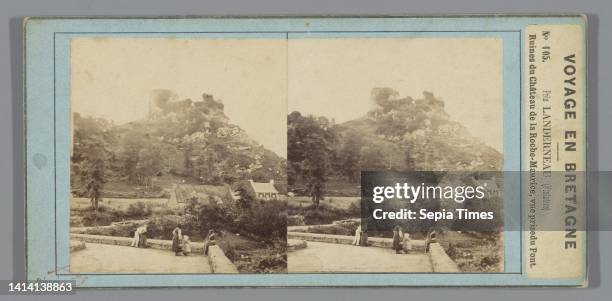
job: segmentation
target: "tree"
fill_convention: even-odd
[[[307,134],[304,128],[303,121],[304,117],[299,112],[295,111],[288,115],[288,123],[287,136],[288,142],[287,146],[288,150],[287,156],[288,160],[288,169],[287,173],[289,186],[293,186],[297,183],[303,172],[301,169],[301,163],[305,158],[305,151],[303,147],[303,140]]]
[[[361,168],[360,164],[361,156],[362,141],[356,132],[351,131],[348,135],[339,155],[340,157],[340,163],[341,163],[339,167],[342,174],[347,177],[348,181],[355,182],[359,180],[359,175]]]
[[[243,211],[249,209],[255,201],[255,199],[242,182],[235,191],[239,194],[239,199],[237,200],[237,204],[239,208]]]
[[[133,126],[121,139],[119,155],[122,165],[121,173],[126,178],[128,183],[137,185],[141,184],[141,178],[137,170],[139,162],[139,154],[141,149],[145,143],[145,137],[144,130]]]
[[[290,185],[294,185],[300,180],[305,181],[306,192],[311,198],[314,205],[318,207],[320,200],[324,197],[325,191],[325,187],[330,171],[330,162],[333,155],[333,151],[332,147],[338,140],[334,124],[325,118],[310,116],[304,117],[298,112],[292,112],[288,117],[288,158],[289,162],[288,181]]]
[[[383,152],[379,148],[375,146],[374,147],[370,146],[364,146],[361,151],[361,159],[360,164],[363,170],[387,170],[388,166],[385,161],[385,156]]]
[[[103,119],[91,118],[83,118],[78,114],[74,114],[73,123],[74,128],[73,143],[73,150],[71,160],[71,184],[79,191],[87,196],[90,200],[92,209],[97,211],[99,202],[102,198],[102,193],[106,179],[110,164],[113,161],[114,155],[110,148],[110,144],[114,141],[114,136],[111,130],[113,126],[111,123]]]
[[[409,171],[414,171],[416,168],[415,160],[413,158],[410,151],[408,149],[405,153],[405,162],[406,170]]]
[[[102,190],[106,181],[105,178],[105,171],[106,167],[104,154],[100,150],[100,145],[94,146],[89,150],[89,160],[83,162],[81,175],[82,181],[85,185],[86,194],[89,198],[93,209],[97,211],[99,202],[102,198]]]
[[[306,158],[302,163],[302,168],[305,172],[304,177],[305,178],[307,191],[310,196],[315,208],[318,208],[319,201],[324,198],[325,190],[325,185],[328,179],[327,175],[329,167],[329,157],[323,148],[315,148],[307,154]]]
[[[124,136],[121,142],[120,152],[120,156],[122,163],[121,169],[122,175],[126,177],[128,182],[132,184],[143,185],[146,189],[150,190],[154,188],[153,181],[153,177],[163,170],[165,166],[162,154],[162,143],[157,139],[151,136],[148,132],[147,128],[143,126],[132,126]]]
[[[136,171],[141,178],[141,182],[145,187],[145,188],[150,190],[154,188],[153,177],[161,171],[163,167],[163,163],[160,148],[161,147],[152,141],[147,141],[149,145],[144,145],[142,149],[138,152],[138,163],[136,167]]]

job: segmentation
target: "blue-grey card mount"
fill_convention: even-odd
[[[459,15],[455,16],[322,17],[87,17],[27,18],[25,22],[25,73],[27,274],[29,280],[75,280],[78,287],[151,287],[526,286],[586,286],[587,255],[586,226],[586,17],[579,15]]]

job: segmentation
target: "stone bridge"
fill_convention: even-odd
[[[353,237],[349,236],[321,234],[298,232],[287,232],[288,239],[306,241],[306,246],[297,248],[293,251],[288,253],[288,273],[331,272],[403,272],[407,273],[424,272],[460,272],[457,266],[448,256],[440,245],[436,243],[430,245],[431,252],[424,253],[425,242],[421,240],[412,240],[413,248],[410,254],[396,254],[392,247],[392,239],[372,237],[368,239],[370,246],[366,247],[351,245]]]
[[[147,239],[148,248],[138,248],[130,247],[132,238],[122,237],[80,234],[71,233],[71,241],[85,243],[84,248],[77,247],[78,245],[71,242],[70,271],[74,273],[99,272],[126,273],[239,273],[236,268],[218,246],[210,246],[208,256],[203,256],[204,243],[192,242],[192,254],[188,256],[176,256],[171,250],[172,242],[167,240]]]

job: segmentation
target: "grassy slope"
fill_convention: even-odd
[[[359,207],[359,197],[349,197],[328,196],[324,200],[320,201],[320,204],[324,204],[328,206],[343,209],[348,209],[351,204],[354,204]],[[293,197],[288,197],[288,204],[292,206],[301,207],[306,207],[312,205],[312,201],[311,201],[310,197],[304,196],[297,196]]]

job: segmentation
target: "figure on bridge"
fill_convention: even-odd
[[[395,250],[396,254],[400,254],[402,249],[401,239],[403,234],[400,226],[398,225],[396,225],[393,230],[393,243],[392,248]]]
[[[207,236],[205,243],[204,250],[204,255],[206,255],[207,256],[209,251],[209,247],[213,245],[216,245],[216,240],[215,233],[214,229],[210,229]]]
[[[133,247],[141,247],[146,248],[146,238],[147,226],[146,224],[140,227],[139,227],[135,230],[133,239],[131,245]]]
[[[179,256],[182,251],[181,243],[183,238],[182,233],[182,225],[178,224],[176,227],[172,232],[172,249],[175,253],[176,256]]]
[[[408,254],[411,252],[412,248],[412,243],[410,238],[410,234],[406,232],[403,233],[402,241],[403,249],[404,253]]]
[[[427,237],[425,245],[425,253],[429,252],[430,248],[430,244],[438,242],[437,241],[436,235],[436,231],[435,229],[431,231]]]
[[[189,253],[191,253],[191,243],[190,239],[188,235],[183,235],[182,245],[182,249],[183,255],[188,256]]]
[[[352,244],[353,245],[357,246],[360,245],[361,239],[362,228],[360,224],[355,231],[355,235]]]

